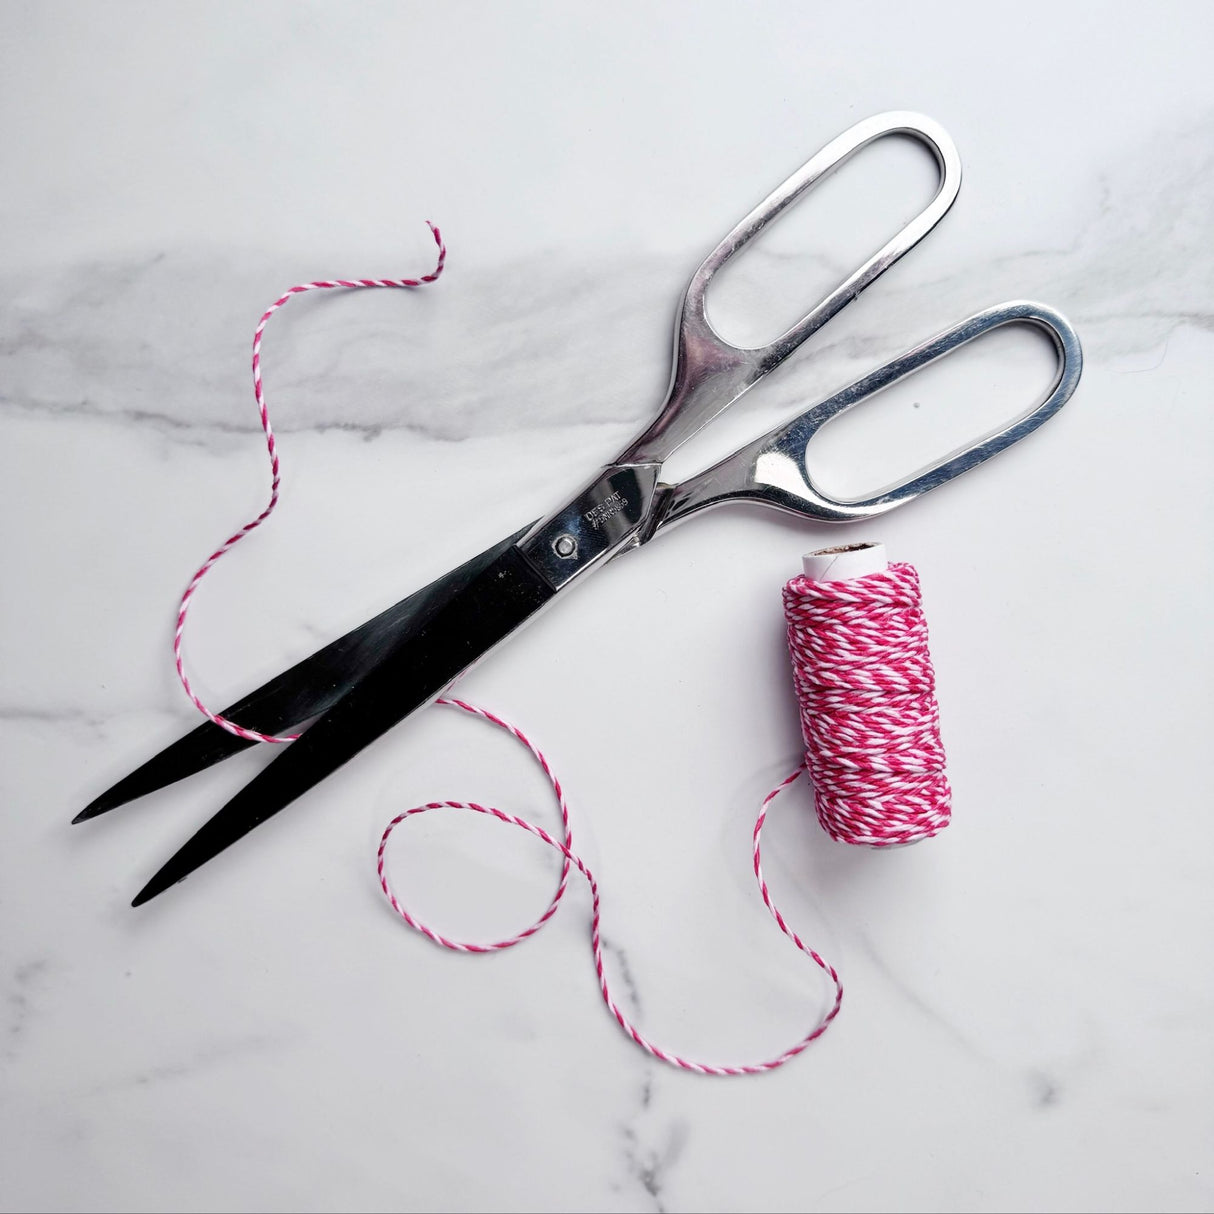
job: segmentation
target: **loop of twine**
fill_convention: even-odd
[[[790,926],[772,898],[762,869],[761,838],[769,807],[776,797],[805,770],[801,765],[769,793],[762,803],[753,832],[753,868],[763,902],[786,937],[830,978],[834,997],[828,1010],[798,1042],[765,1062],[719,1065],[689,1059],[660,1046],[642,1033],[614,999],[604,964],[601,930],[601,899],[598,881],[586,863],[572,848],[566,801],[558,779],[540,749],[516,727],[484,710],[458,700],[441,701],[489,721],[516,737],[536,758],[552,786],[561,811],[565,839],[559,840],[539,825],[495,807],[474,802],[436,801],[412,807],[395,816],[385,828],[377,852],[377,870],[382,891],[395,912],[410,926],[441,947],[463,952],[484,953],[509,949],[535,933],[552,916],[566,890],[566,880],[570,865],[588,881],[592,900],[590,935],[592,955],[601,998],[622,1031],[647,1054],[676,1068],[712,1076],[753,1075],[775,1070],[799,1055],[828,1028],[840,1011],[843,989],[836,970],[815,951]],[[409,818],[438,809],[459,809],[487,816],[527,832],[563,854],[564,862],[560,886],[540,919],[515,936],[487,945],[450,939],[420,920],[401,903],[387,878],[385,856],[388,841],[396,828]]]

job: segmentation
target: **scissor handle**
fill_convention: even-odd
[[[1015,300],[981,311],[911,350],[684,483],[669,488],[656,524],[661,528],[709,506],[736,499],[748,499],[823,521],[852,521],[878,516],[962,474],[1031,433],[1057,412],[1073,394],[1082,371],[1082,351],[1076,332],[1061,314],[1042,304]],[[826,422],[893,384],[996,328],[1015,323],[1031,324],[1050,336],[1058,358],[1055,381],[1041,402],[1002,429],[950,454],[942,461],[875,496],[857,500],[832,499],[814,484],[806,462],[807,443]]]
[[[661,463],[679,446],[779,364],[926,235],[949,210],[960,188],[961,168],[958,152],[948,134],[930,118],[909,112],[889,112],[866,119],[840,134],[758,205],[716,246],[693,275],[684,297],[676,324],[674,368],[667,398],[657,419],[621,457],[620,463]],[[765,347],[740,348],[724,340],[710,324],[706,309],[706,292],[715,274],[770,223],[814,186],[874,141],[893,134],[911,135],[933,152],[940,172],[937,193],[921,212],[797,323]]]

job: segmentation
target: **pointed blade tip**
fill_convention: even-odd
[[[71,824],[78,824],[99,816],[115,806],[107,802],[105,795],[90,803],[71,820]]]
[[[131,787],[131,777],[127,777],[97,797],[80,811],[72,820],[72,824],[90,820],[128,803],[149,791]]]
[[[150,879],[136,895],[131,903],[131,908],[136,908],[148,902],[184,879],[187,873],[173,875],[169,871],[170,866],[166,865]]]
[[[155,881],[154,880],[146,885],[134,898],[130,904],[132,908],[136,908],[146,903],[158,895],[163,889],[154,888]]]

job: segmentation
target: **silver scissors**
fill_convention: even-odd
[[[757,502],[818,521],[847,522],[874,518],[962,474],[1034,431],[1069,400],[1081,375],[1082,353],[1076,334],[1059,312],[1035,302],[1006,302],[971,315],[682,483],[663,483],[662,465],[678,447],[759,382],[925,236],[946,214],[958,194],[961,172],[957,148],[936,122],[915,113],[893,112],[866,119],[836,137],[740,221],[711,252],[691,277],[676,318],[673,371],[667,396],[654,422],[557,511],[500,542],[296,665],[223,712],[246,727],[271,734],[303,728],[303,733],[206,823],[150,880],[132,903],[138,906],[169,888],[305,793],[404,718],[441,695],[465,670],[577,582],[699,511],[734,500]],[[762,230],[820,181],[874,141],[893,134],[913,137],[933,152],[939,172],[935,197],[900,232],[780,337],[760,348],[740,348],[724,340],[708,321],[705,296],[715,274]],[[1057,356],[1056,376],[1044,399],[1016,420],[877,495],[855,501],[833,498],[816,484],[806,463],[807,443],[822,426],[846,410],[987,332],[1009,324],[1028,324],[1048,334]],[[222,761],[251,744],[208,721],[158,754],[85,808],[74,821],[86,820]]]

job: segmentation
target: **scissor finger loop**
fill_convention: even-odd
[[[1045,305],[1028,301],[1011,301],[980,311],[879,368],[681,484],[661,487],[650,535],[711,506],[738,499],[751,500],[820,521],[845,522],[875,517],[961,475],[1023,438],[1052,417],[1073,394],[1082,372],[1082,352],[1077,334],[1063,315]],[[828,495],[815,484],[807,460],[807,445],[825,424],[886,389],[998,328],[1023,323],[1044,332],[1050,339],[1056,355],[1055,377],[1041,400],[996,431],[947,454],[941,460],[876,495],[863,499],[841,500]]]
[[[929,117],[907,112],[893,112],[868,119],[840,134],[743,218],[703,261],[689,282],[676,322],[674,366],[668,396],[656,420],[621,457],[620,463],[661,461],[771,371],[930,232],[954,204],[962,181],[959,152],[946,132]],[[914,218],[788,330],[763,347],[747,348],[728,343],[713,327],[707,313],[707,290],[716,274],[769,225],[818,184],[867,147],[882,138],[898,135],[914,137],[933,153],[940,173],[935,195]]]

